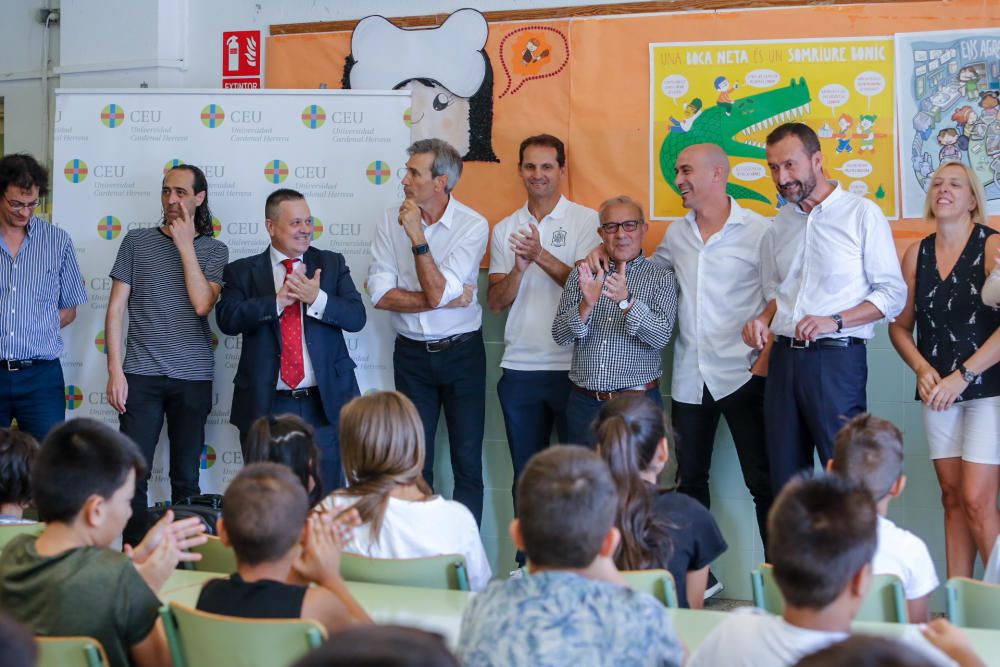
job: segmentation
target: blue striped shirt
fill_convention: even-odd
[[[63,340],[60,331],[59,309],[75,307],[86,302],[87,298],[84,282],[69,233],[33,216],[27,224],[27,235],[16,256],[12,256],[4,240],[0,237],[0,335],[0,359],[57,359],[63,350]]]

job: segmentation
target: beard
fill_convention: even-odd
[[[797,204],[806,199],[814,190],[817,184],[817,180],[814,175],[810,175],[804,180],[792,181],[782,184],[779,188],[786,201]],[[789,186],[798,186],[792,193],[787,195]]]

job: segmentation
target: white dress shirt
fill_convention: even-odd
[[[482,313],[477,289],[469,306],[459,308],[443,308],[446,304],[463,294],[465,284],[477,285],[479,264],[486,250],[489,228],[485,218],[452,197],[439,221],[431,225],[421,222],[432,256],[446,283],[442,300],[433,310],[417,313],[391,312],[390,322],[398,334],[414,340],[429,341],[477,330],[481,327]],[[377,304],[388,291],[395,288],[411,291],[422,291],[417,275],[411,241],[398,221],[399,207],[391,207],[385,211],[376,228],[372,246],[373,260],[369,268],[368,288],[373,304]]]
[[[305,321],[303,320],[301,343],[304,372],[304,376],[301,382],[295,388],[315,387],[317,383],[314,370],[304,338],[305,326]],[[287,272],[282,261],[290,258],[270,246],[270,255],[275,291],[279,291],[285,280]],[[315,302],[304,309],[305,315],[322,320],[328,300],[328,294],[321,288]],[[276,389],[281,390],[295,389],[282,380],[279,371]],[[279,317],[285,309],[278,304],[276,298],[276,310]],[[305,304],[299,301],[288,307],[297,307],[302,309]],[[303,261],[301,255],[295,258],[299,262]]]
[[[507,317],[504,338],[505,347],[501,367],[516,370],[569,370],[573,348],[564,348],[555,343],[551,335],[551,325],[564,287],[558,284],[537,264],[531,263],[522,276],[518,291]],[[597,212],[561,197],[551,212],[539,223],[530,212],[527,203],[493,227],[489,271],[492,275],[511,273],[515,265],[515,254],[510,247],[509,238],[513,233],[530,229],[529,224],[534,223],[538,227],[541,246],[561,262],[571,267],[603,241],[597,231],[599,223]]]
[[[741,333],[744,323],[760,313],[765,305],[760,279],[760,243],[770,223],[766,218],[748,209],[742,208],[730,197],[730,214],[723,227],[704,243],[692,211],[669,226],[663,239],[654,254],[653,261],[671,267],[675,272],[679,288],[679,331],[674,352],[671,395],[675,401],[701,405],[705,385],[715,400],[723,399],[750,380],[753,350],[743,343]]]
[[[777,310],[770,328],[773,333],[793,338],[797,323],[806,315],[827,316],[840,313],[865,301],[872,303],[890,323],[900,313],[905,303],[907,292],[888,221],[875,203],[845,191],[833,181],[834,191],[807,214],[796,205],[786,204],[779,211],[761,243],[761,274],[765,299],[776,299]],[[854,337],[870,339],[874,336],[874,322],[819,337]]]

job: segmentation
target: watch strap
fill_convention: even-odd
[[[426,242],[422,244],[419,244],[412,247],[412,252],[414,256],[417,256],[425,254],[429,252],[429,246]]]
[[[972,383],[979,379],[980,375],[969,369],[962,363],[957,363],[957,369],[962,375],[964,380],[968,383]]]

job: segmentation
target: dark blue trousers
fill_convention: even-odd
[[[317,468],[322,486],[322,497],[336,489],[343,487],[344,483],[339,442],[339,412],[331,417],[326,416],[319,393],[313,393],[310,397],[295,398],[285,395],[276,395],[272,404],[272,414],[277,415],[289,413],[297,415],[313,427],[319,456]]]
[[[794,349],[775,343],[771,351],[764,400],[765,428],[772,485],[776,497],[788,480],[802,470],[812,470],[814,463],[814,449],[818,451],[821,462],[825,465],[832,457],[832,443],[837,432],[848,419],[866,410],[867,357],[865,344],[839,348],[818,348]]]
[[[467,506],[479,524],[482,518],[483,504],[482,450],[485,416],[485,351],[481,332],[477,332],[473,337],[444,350],[429,353],[423,345],[397,337],[393,353],[395,387],[415,404],[424,425],[426,452],[423,475],[428,484],[433,485],[434,445],[439,416],[443,407],[447,426],[454,483],[453,499]]]
[[[37,360],[33,366],[15,371],[0,368],[0,426],[9,428],[12,419],[16,419],[20,429],[30,434],[40,443],[51,428],[65,419],[66,400],[63,374],[59,360]]]
[[[568,444],[576,444],[596,449],[596,422],[600,409],[604,402],[575,390],[570,390],[567,409]],[[658,386],[645,391],[646,396],[652,400],[661,408],[663,407],[663,399]]]

